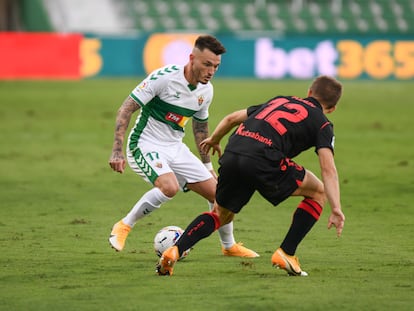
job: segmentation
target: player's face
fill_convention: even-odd
[[[221,55],[217,55],[211,51],[207,49],[202,50],[194,49],[190,57],[192,65],[191,67],[193,82],[205,84],[209,82],[213,77],[219,66],[221,61]]]

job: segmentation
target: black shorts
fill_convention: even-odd
[[[216,200],[219,205],[228,209],[237,214],[249,201],[256,190],[268,201],[275,206],[288,198],[298,187],[303,180],[305,175],[305,169],[288,158],[283,158],[275,163],[268,160],[251,158],[227,151],[222,156],[219,161],[220,166],[218,171],[219,175],[216,196]]]

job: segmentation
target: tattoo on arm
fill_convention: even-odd
[[[119,109],[117,114],[115,128],[113,148],[113,152],[120,152],[122,153],[124,137],[125,137],[125,133],[129,125],[130,120],[133,113],[139,109],[140,107],[132,98],[128,96],[123,103]]]
[[[207,138],[209,134],[208,123],[209,122],[200,122],[194,119],[193,120],[193,132],[196,146],[199,152],[201,160],[203,163],[207,163],[211,161],[210,156],[209,154],[205,154],[201,149],[199,145],[203,140]]]

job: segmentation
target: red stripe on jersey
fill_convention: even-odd
[[[320,129],[322,130],[323,128],[330,124],[330,122],[328,121],[326,122],[322,125]]]
[[[304,199],[299,205],[298,208],[300,208],[304,210],[317,220],[318,220],[322,212],[322,207],[315,201],[311,199],[307,198],[308,199]]]

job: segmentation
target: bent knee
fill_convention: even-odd
[[[165,195],[168,197],[172,198],[173,197],[178,193],[180,189],[178,184],[175,184],[171,183],[173,184],[163,185],[160,187],[159,188],[163,193]]]
[[[315,201],[322,207],[326,204],[327,200],[323,182],[317,178],[312,172],[308,171],[307,172],[304,179],[302,185],[292,194],[298,196],[304,196],[305,198],[309,198]]]
[[[315,201],[323,208],[327,201],[326,191],[325,193],[324,185],[319,179],[317,184],[316,182],[317,187],[316,185],[315,189],[312,194],[311,198]]]
[[[178,182],[174,179],[158,178],[154,184],[157,188],[159,188],[162,193],[166,196],[171,198],[175,196],[180,189]]]
[[[170,198],[174,197],[177,193],[179,190],[179,188],[163,188],[165,189],[160,189],[164,195]]]
[[[327,197],[325,192],[323,191],[319,192],[315,192],[314,196],[311,198],[315,201],[322,207],[324,207],[327,201]]]

